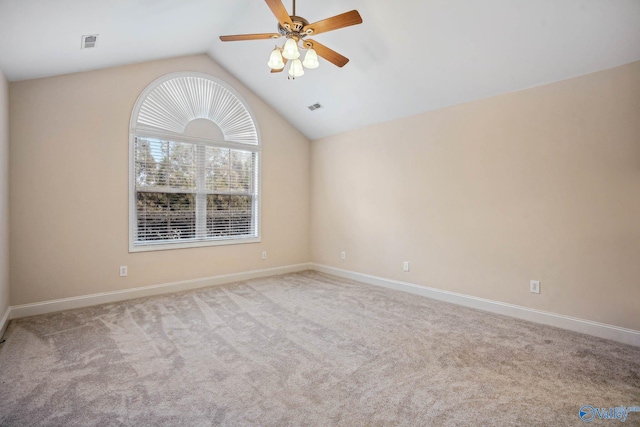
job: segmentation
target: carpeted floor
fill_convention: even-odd
[[[305,272],[28,318],[11,322],[0,350],[0,426],[205,426],[209,425],[250,426],[369,426],[386,425],[427,426],[583,426],[577,412],[586,404],[598,407],[640,406],[640,348],[634,347],[444,303],[313,272]],[[640,425],[640,413],[630,413],[625,425]],[[616,425],[620,421],[596,419],[591,425]]]

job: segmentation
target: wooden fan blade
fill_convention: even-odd
[[[281,37],[281,35],[277,33],[263,33],[261,34],[252,34],[232,35],[220,36],[220,40],[224,42],[233,41],[255,40],[264,39],[275,39]]]
[[[290,29],[293,25],[290,17],[286,9],[281,0],[265,0],[265,1],[271,10],[275,17],[276,17],[283,28],[286,28],[285,24],[287,24]]]
[[[348,63],[349,59],[329,48],[313,40],[308,39],[304,41],[304,45],[308,48],[310,47],[314,49],[318,55],[339,67],[342,67]]]
[[[353,10],[348,12],[310,24],[304,27],[302,32],[313,35],[338,29],[354,25],[361,24],[363,21],[357,10]]]
[[[288,59],[283,57],[283,61],[285,65],[283,68],[279,69],[273,69],[272,68],[271,73],[279,73],[283,71],[286,66]]]

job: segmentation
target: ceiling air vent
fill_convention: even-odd
[[[93,35],[83,35],[82,38],[81,49],[84,49],[95,48],[97,41],[98,37],[98,33]]]
[[[315,103],[315,104],[308,106],[309,110],[314,111],[314,110],[322,108],[322,105],[319,103]]]

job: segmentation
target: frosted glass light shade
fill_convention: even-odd
[[[283,49],[282,56],[287,59],[291,60],[299,58],[300,54],[297,44],[296,40],[289,38],[286,42]]]
[[[304,75],[304,71],[302,63],[299,59],[294,59],[291,63],[289,70],[289,75],[290,75],[295,78]]]
[[[285,64],[284,64],[282,55],[279,49],[278,48],[274,48],[274,49],[271,53],[270,58],[267,65],[272,69],[277,70],[283,69]]]
[[[314,69],[318,67],[319,65],[318,57],[316,51],[312,48],[308,48],[306,54],[305,53],[305,58],[303,62],[303,66],[309,69]]]

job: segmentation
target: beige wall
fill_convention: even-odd
[[[0,69],[0,320],[3,318],[9,306],[9,101],[8,82]]]
[[[530,90],[498,96],[322,139],[312,143],[312,260],[321,264],[640,330],[640,62]],[[529,279],[541,279],[541,295],[529,294]],[[411,261],[411,273],[402,273],[402,261]],[[341,250],[348,252],[346,261],[339,260]]]
[[[309,258],[309,141],[262,101],[205,55],[199,55],[10,84],[10,118],[12,130],[10,159],[11,267],[11,304],[16,305],[54,299],[307,262]],[[175,71],[199,71],[218,77],[232,86],[247,100],[256,117],[263,143],[262,172],[262,243],[128,254],[128,127],[133,105],[143,89],[158,77]],[[119,265],[129,266],[129,277],[119,277]],[[268,260],[261,261],[261,250],[268,250]]]
[[[547,86],[500,96],[338,135],[311,143],[280,116],[206,56],[200,55],[10,84],[11,150],[10,154],[11,274],[11,301],[13,305],[313,261],[327,265],[640,330],[640,147],[640,62]],[[263,142],[263,192],[262,243],[128,254],[128,125],[133,104],[141,91],[158,76],[184,70],[205,72],[225,80],[243,95],[256,115]],[[0,247],[0,262],[7,262],[6,228],[7,147],[6,80],[0,78],[0,167],[0,208],[5,226]],[[534,295],[528,292],[529,279],[542,280],[542,294]],[[0,309],[8,303],[7,277],[1,279]],[[129,265],[129,277],[118,278],[118,265]],[[401,267],[404,260],[411,261],[411,273],[402,273]],[[270,252],[268,261],[259,260],[262,249]],[[341,250],[347,251],[347,260],[339,260]]]

